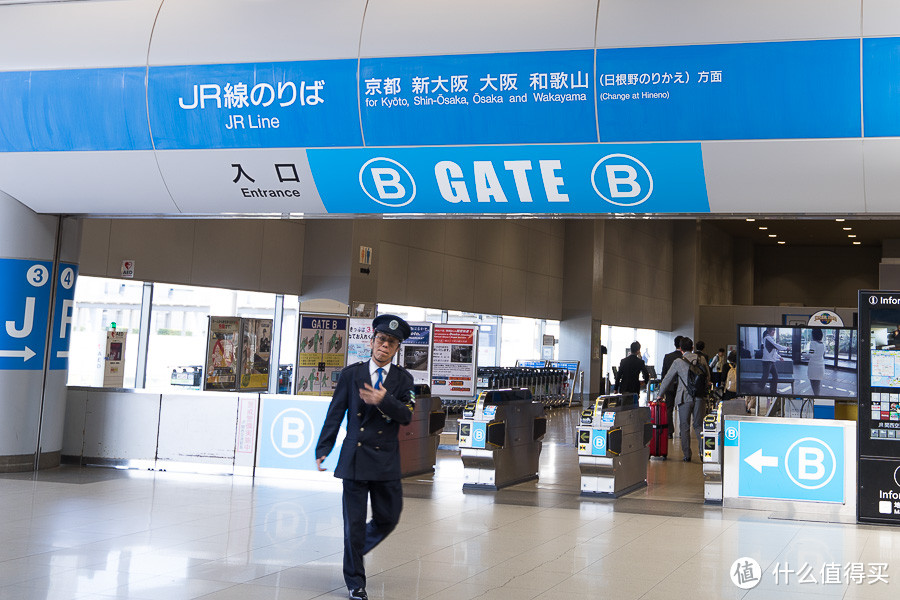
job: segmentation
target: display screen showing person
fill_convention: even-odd
[[[383,540],[397,525],[402,508],[402,493],[398,435],[400,425],[410,423],[414,409],[413,378],[404,368],[390,363],[402,343],[410,334],[410,328],[406,321],[396,315],[381,315],[373,320],[372,354],[370,359],[347,367],[341,373],[316,448],[317,468],[324,472],[323,463],[333,448],[343,419],[347,416],[347,434],[343,442],[335,472],[336,477],[343,479],[344,552],[343,572],[350,600],[367,600],[366,580],[363,557]],[[366,522],[369,501],[372,509],[372,520]]]

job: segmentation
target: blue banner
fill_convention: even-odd
[[[16,259],[0,259],[0,334],[0,370],[42,370],[46,344],[53,266],[52,262]]]
[[[262,403],[262,412],[260,416],[260,429],[257,459],[257,467],[317,471],[315,451],[315,447],[331,400],[265,397]],[[334,449],[323,465],[332,472],[337,462],[342,442],[346,434],[346,417],[343,422]]]
[[[597,50],[597,105],[600,142],[643,141],[859,137],[861,132],[860,67],[860,39],[831,40],[612,49]]]
[[[82,151],[93,150],[151,150],[146,108],[145,67],[40,71],[0,72],[0,152]]]
[[[864,132],[867,137],[892,136],[900,136],[900,113],[897,109],[900,104],[900,37],[863,39],[863,96]]]
[[[532,52],[444,56],[365,59],[360,61],[359,93],[363,126],[367,145],[443,145],[505,143],[597,142],[594,106],[593,50]]]
[[[356,86],[357,60],[324,60],[320,61],[178,66],[150,68],[148,88],[149,112],[155,147],[159,149],[257,148],[328,146],[358,146],[362,144],[359,122]]]
[[[308,150],[307,155],[317,188],[329,213],[384,213],[451,214],[479,213],[512,214],[522,213],[567,214],[709,212],[700,144],[583,145]]]

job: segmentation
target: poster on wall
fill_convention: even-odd
[[[271,336],[273,320],[269,319],[261,319],[249,318],[242,320],[242,326],[240,368],[241,373],[240,384],[240,390],[266,390],[268,386],[271,350]]]
[[[237,347],[240,330],[240,317],[218,317],[210,316],[209,321],[209,329],[207,347],[206,374],[204,385],[204,390],[232,390],[236,388],[238,366]]]
[[[432,394],[436,396],[475,396],[476,373],[477,339],[478,326],[435,324],[432,332],[433,342],[431,387]]]
[[[306,395],[331,395],[336,387],[339,374],[345,365],[348,341],[348,317],[335,315],[301,315],[300,328],[300,339],[298,344],[297,381],[296,393]]]
[[[372,324],[372,320],[368,318],[349,318],[349,324],[347,362],[348,366],[356,363],[369,360],[371,356],[371,340],[373,333]]]
[[[412,335],[401,345],[397,355],[399,364],[409,371],[413,376],[415,384],[430,384],[431,378],[431,352],[432,324],[425,322],[419,323],[409,323]]]
[[[106,351],[103,387],[121,388],[124,387],[124,364],[125,346],[127,333],[125,330],[119,331],[113,330],[107,332]]]

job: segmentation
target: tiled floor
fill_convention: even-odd
[[[462,464],[454,450],[441,450],[436,475],[405,479],[405,507],[398,529],[367,557],[368,593],[374,599],[486,600],[647,599],[747,598],[751,599],[896,598],[900,587],[900,529],[770,519],[768,513],[704,506],[700,462],[651,462],[649,487],[617,500],[581,499],[573,435],[577,411],[554,411],[543,451],[540,480],[496,492],[462,493]],[[339,482],[332,479],[305,483],[102,469],[62,468],[39,473],[0,476],[0,514],[4,515],[0,552],[0,600],[57,600],[91,598],[250,600],[346,598],[341,573],[342,531]],[[747,592],[731,582],[732,563],[743,556],[759,561],[762,582]],[[884,580],[878,579],[879,563],[887,563]]]

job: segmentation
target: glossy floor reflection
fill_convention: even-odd
[[[721,509],[703,505],[701,463],[651,462],[648,487],[616,500],[580,499],[574,435],[578,410],[553,411],[542,455],[541,479],[493,493],[462,493],[462,463],[453,449],[441,449],[436,475],[404,480],[405,507],[399,528],[367,557],[370,598],[452,600],[608,598],[612,599],[783,598],[896,598],[900,583],[900,529],[770,519],[764,512]],[[297,482],[65,467],[40,473],[0,476],[0,506],[4,519],[0,557],[0,600],[125,599],[293,600],[346,598],[341,573],[342,530],[339,483],[330,476],[320,481]],[[731,565],[741,557],[754,558],[763,569],[758,586],[747,591],[732,584]]]

